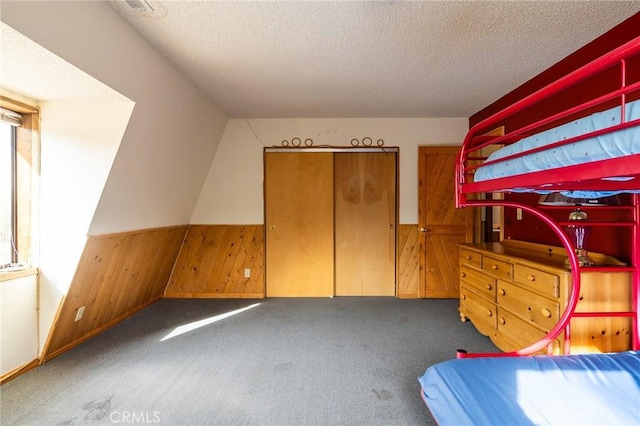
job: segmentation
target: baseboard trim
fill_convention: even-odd
[[[397,297],[400,299],[414,299],[419,298],[417,294],[413,293],[408,293],[404,294],[399,294]]]
[[[45,356],[42,361],[43,364],[60,355],[68,351],[91,338],[103,332],[127,318],[142,310],[161,299],[162,299],[162,296],[157,296],[129,311],[117,317],[111,321],[94,330],[78,339],[68,344]]]
[[[0,376],[0,385],[2,385],[27,372],[39,366],[40,364],[40,359],[36,358],[30,362]]]
[[[218,293],[168,293],[164,295],[164,298],[171,299],[176,299],[180,298],[185,299],[226,299],[230,298],[251,299],[264,299],[266,295],[262,294],[232,293],[224,293],[226,294]]]

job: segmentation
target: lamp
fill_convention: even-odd
[[[572,242],[574,244],[579,266],[594,266],[595,262],[588,257],[587,251],[584,247],[586,240],[590,233],[591,229],[585,222],[588,218],[587,214],[578,208],[570,213],[568,219],[571,223],[565,226],[565,230]],[[565,267],[571,268],[571,265],[568,257],[565,261]]]

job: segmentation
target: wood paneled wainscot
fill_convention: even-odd
[[[398,248],[397,252],[398,278],[398,285],[397,294],[399,298],[414,298],[425,297],[421,294],[420,287],[419,250],[419,240],[421,237],[417,224],[402,224],[398,226]]]
[[[459,244],[460,280],[460,315],[463,322],[470,319],[479,332],[489,337],[502,351],[511,351],[524,348],[546,336],[557,323],[567,304],[571,290],[571,271],[563,267],[566,256],[564,249],[505,239],[502,243]],[[630,349],[630,319],[618,317],[573,318],[570,323],[570,353],[607,352],[616,352]],[[583,268],[581,274],[581,288],[576,312],[612,311],[629,311],[631,307],[631,272],[592,272]],[[617,260],[604,255],[590,252],[590,257],[600,264],[621,265]],[[553,343],[553,353],[564,353],[564,332]]]
[[[187,229],[187,225],[164,228],[158,228],[88,237],[84,249],[68,292],[61,303],[54,325],[44,350],[44,360],[46,361],[66,351],[114,325],[162,298],[163,293],[170,275]]]
[[[262,225],[190,225],[165,292],[165,298],[263,298],[265,294],[264,289],[264,233]]]

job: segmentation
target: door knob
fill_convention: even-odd
[[[425,227],[421,227],[419,230],[421,231],[419,232],[430,232],[430,229]]]

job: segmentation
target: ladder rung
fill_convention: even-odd
[[[635,268],[631,266],[583,266],[579,268],[581,272],[588,272],[586,271],[595,272],[634,272]]]
[[[631,227],[635,226],[635,222],[623,221],[564,221],[562,222],[558,222],[559,225],[564,226],[573,226],[577,225],[590,226],[612,226]]]
[[[633,317],[636,315],[635,312],[574,312],[572,317]]]

